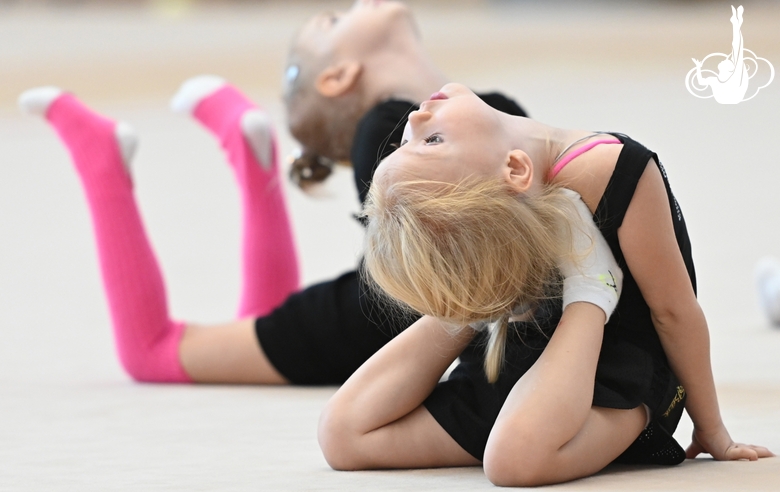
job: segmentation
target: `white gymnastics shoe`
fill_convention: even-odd
[[[21,110],[27,114],[45,117],[49,107],[64,91],[58,87],[52,86],[45,86],[27,90],[20,95],[18,99],[18,104]]]
[[[170,107],[174,112],[186,114],[192,114],[200,101],[207,97],[226,85],[226,80],[218,76],[212,75],[201,75],[191,78],[185,81],[173,97],[170,103]]]

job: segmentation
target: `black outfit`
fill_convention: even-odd
[[[274,367],[294,384],[308,385],[341,384],[366,360],[399,333],[415,321],[417,317],[387,312],[387,308],[371,294],[356,271],[350,271],[331,281],[322,282],[292,295],[269,315],[256,319],[255,330],[262,349]],[[389,100],[375,106],[360,121],[357,127],[351,155],[357,189],[362,204],[365,200],[372,176],[381,159],[393,152],[400,141],[408,113],[419,108],[409,101]],[[502,95],[495,93],[479,96],[494,108],[513,115],[527,116],[518,104]]]
[[[643,403],[650,407],[652,423],[617,461],[627,463],[679,464],[684,458],[684,452],[672,437],[684,407],[685,391],[671,370],[652,321],[650,311],[626,263],[617,235],[639,180],[652,158],[662,172],[672,214],[676,239],[694,289],[696,284],[690,244],[684,219],[667,181],[665,172],[654,153],[624,135],[614,134],[624,144],[609,183],[594,215],[594,219],[624,273],[623,288],[617,307],[606,326],[596,373],[593,405],[619,409],[632,409]],[[424,404],[440,425],[468,452],[478,459],[482,459],[489,433],[505,400],[517,381],[539,357],[562,315],[561,302],[559,298],[546,302],[538,308],[534,321],[512,323],[507,343],[505,363],[496,383],[488,384],[482,367],[486,334],[480,334],[461,356],[461,362],[446,381],[440,383]]]

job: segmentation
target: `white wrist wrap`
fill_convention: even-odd
[[[595,305],[601,308],[605,312],[607,322],[618,303],[619,295],[617,290],[616,281],[609,271],[607,275],[597,279],[580,275],[565,278],[563,284],[563,308],[574,302],[587,302]]]
[[[574,302],[587,302],[602,308],[608,321],[618,302],[622,285],[623,274],[603,236],[595,225],[590,211],[577,193],[570,190],[564,190],[579,212],[579,223],[572,224],[572,245],[574,261],[569,259],[560,262],[559,269],[563,277],[563,308]]]

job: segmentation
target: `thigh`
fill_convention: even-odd
[[[289,382],[271,363],[258,343],[255,334],[253,319],[247,319],[210,326],[187,324],[178,350],[183,368],[195,382],[204,383],[252,384],[289,384]]]

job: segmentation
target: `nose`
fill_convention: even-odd
[[[430,112],[420,109],[421,110],[414,111],[409,114],[408,119],[407,130],[409,134],[407,139],[412,140],[415,134],[419,135],[422,131],[422,127],[432,116]]]
[[[413,127],[421,124],[427,121],[431,118],[432,114],[429,112],[421,108],[420,110],[414,111],[410,113],[408,119]]]

